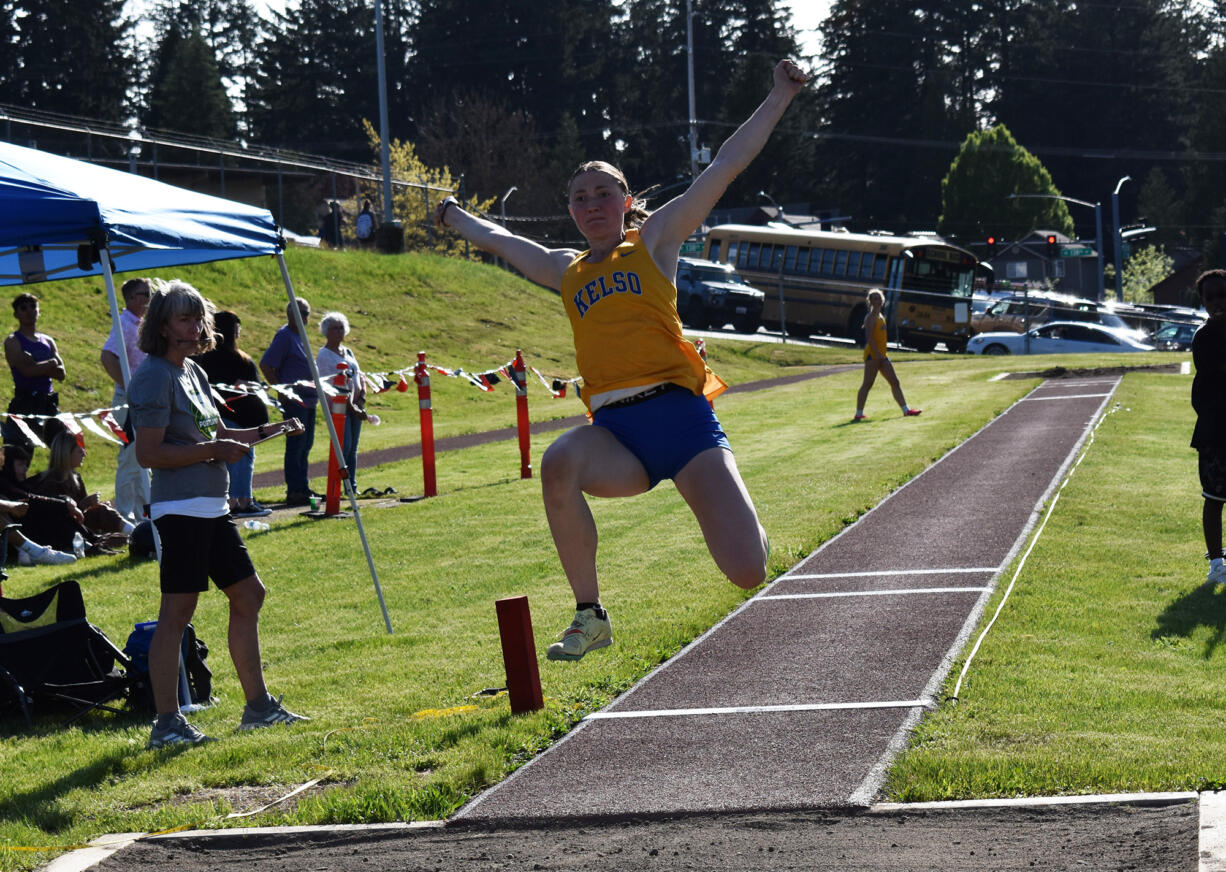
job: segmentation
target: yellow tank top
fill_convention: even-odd
[[[627,230],[624,241],[600,263],[587,263],[585,251],[573,260],[562,277],[561,296],[572,326],[577,366],[584,383],[582,395],[586,406],[590,396],[614,390],[670,381],[711,399],[727,387],[706,365],[691,342],[685,339],[676,306],[677,291],[672,281],[661,272],[642,243],[638,230]]]
[[[887,329],[885,317],[879,314],[873,328],[873,337],[877,346],[880,350],[882,360],[887,356]],[[871,349],[866,343],[863,357],[866,362],[872,356]]]

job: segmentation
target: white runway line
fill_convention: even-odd
[[[915,700],[771,705],[630,711],[599,711],[586,716],[583,721],[624,719],[770,713],[781,712],[836,711],[893,708],[907,708],[926,707],[932,704],[932,700],[919,699]]]
[[[1111,393],[1097,393],[1093,394],[1080,394],[1068,395],[1046,396],[1029,396],[1022,399],[1023,402],[1049,401],[1056,400],[1067,400],[1089,398],[1101,398],[1111,396]]]
[[[1127,793],[1014,798],[1000,798],[904,803],[874,803],[869,810],[875,813],[888,813],[942,809],[973,809],[1018,808],[1098,804],[1166,805],[1195,800],[1199,797],[1195,791],[1175,792]],[[1205,798],[1211,794],[1199,794],[1202,806]]]
[[[846,578],[858,578],[915,575],[969,574],[996,573],[1002,570],[1001,565],[991,567],[951,568],[915,569],[885,570],[831,573],[804,573],[786,574],[778,577],[775,581],[786,580],[812,580]]]
[[[146,836],[146,833],[122,833],[105,835],[91,841],[88,847],[77,849],[56,858],[43,868],[43,872],[82,872],[95,866],[114,854]]]
[[[1223,872],[1226,868],[1226,793],[1218,792],[1207,792],[1200,794],[1199,857],[1199,872]]]
[[[970,593],[980,593],[990,590],[989,587],[948,587],[905,589],[895,589],[868,591],[845,591],[763,595],[755,598],[755,601],[853,597],[888,596],[921,594]]]

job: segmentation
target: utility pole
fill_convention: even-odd
[[[1119,208],[1119,193],[1124,183],[1131,180],[1131,177],[1126,175],[1119,180],[1112,195],[1112,199],[1114,230],[1114,255],[1116,296],[1117,302],[1123,302],[1122,281],[1122,249],[1123,239],[1120,225]]]
[[[380,119],[381,159],[384,211],[383,220],[384,225],[391,225],[393,221],[393,195],[390,164],[387,94],[384,47],[382,1],[375,0],[375,17],[377,52],[378,99]]]
[[[691,181],[698,176],[698,162],[696,122],[695,91],[693,52],[693,23],[692,0],[686,0],[687,65],[688,75],[688,108]]]

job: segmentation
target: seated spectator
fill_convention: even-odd
[[[57,517],[65,511],[65,506],[53,507],[39,499],[34,499],[35,507],[26,499],[0,498],[0,527],[6,529],[4,547],[16,552],[18,563],[22,565],[49,564],[66,564],[75,562],[76,557],[72,550],[71,534],[68,540],[68,549],[64,551],[36,543],[31,537],[48,522],[50,517]],[[15,474],[16,466],[22,462],[28,467],[29,455],[25,449],[9,445],[0,447],[0,456],[4,464],[0,467],[0,485]],[[24,461],[13,462],[19,455],[24,457]],[[9,489],[3,486],[2,490],[8,497]],[[21,529],[9,529],[13,525],[20,525]]]
[[[0,499],[26,505],[27,511],[20,521],[24,535],[35,542],[72,556],[75,551],[74,537],[80,533],[86,555],[114,553],[106,544],[110,536],[94,534],[84,526],[84,514],[71,497],[46,495],[35,492],[28,476],[30,453],[20,446],[4,445],[3,450],[3,463],[0,467]]]
[[[51,442],[49,466],[43,473],[28,479],[28,490],[47,496],[71,498],[84,515],[84,526],[95,535],[116,533],[129,534],[135,525],[120,514],[111,503],[101,500],[99,492],[87,493],[82,477],[77,471],[82,465],[87,453],[83,444],[72,434],[65,429],[58,433]]]

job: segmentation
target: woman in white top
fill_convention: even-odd
[[[335,311],[324,314],[319,325],[326,344],[317,351],[316,363],[321,380],[329,385],[338,371],[338,364],[346,363],[350,389],[347,403],[345,427],[342,442],[343,458],[352,490],[356,495],[356,454],[363,421],[370,420],[372,424],[378,424],[378,418],[365,411],[366,391],[363,375],[351,348],[341,344],[350,331],[350,325],[345,315]]]

